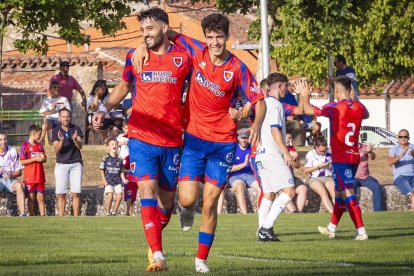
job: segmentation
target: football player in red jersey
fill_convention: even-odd
[[[128,124],[128,131],[131,167],[131,171],[134,179],[130,180],[138,182],[141,201],[141,216],[144,230],[150,250],[149,255],[151,262],[146,271],[162,271],[167,270],[162,244],[162,229],[167,225],[173,210],[181,148],[183,144],[182,137],[182,94],[184,81],[191,70],[191,63],[186,51],[170,43],[167,36],[169,17],[162,9],[152,8],[139,13],[138,18],[140,22],[145,43],[149,51],[149,60],[144,64],[141,72],[134,71],[132,66],[131,57],[135,49],[130,50],[126,58],[126,63],[121,82],[114,89],[104,107],[93,116],[93,123],[95,128],[100,128],[106,112],[119,104],[133,87],[133,99],[132,112]]]
[[[43,164],[47,159],[43,146],[40,142],[41,140],[42,128],[36,125],[31,125],[29,128],[29,138],[27,141],[23,142],[20,148],[20,159],[23,166],[24,164],[24,183],[29,194],[28,201],[28,209],[30,216],[34,216],[34,201],[37,199],[39,207],[39,212],[40,216],[45,216],[45,204],[44,197],[45,177],[45,173]]]
[[[334,208],[330,223],[327,227],[317,227],[320,233],[327,236],[331,239],[335,237],[336,227],[339,222],[342,215],[347,208],[357,230],[357,234],[354,240],[366,240],[368,237],[362,219],[361,211],[355,197],[353,188],[354,178],[360,159],[358,147],[359,145],[359,133],[361,125],[363,119],[367,119],[369,115],[368,111],[362,103],[351,98],[352,80],[345,76],[340,76],[335,78],[335,98],[339,101],[326,104],[321,109],[311,106],[309,99],[310,95],[310,90],[306,81],[300,80],[296,85],[296,90],[300,92],[304,105],[305,114],[328,117],[330,121],[330,140],[332,152],[333,177],[335,181],[336,196]]]

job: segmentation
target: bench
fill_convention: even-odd
[[[6,128],[4,126],[4,122],[31,122],[40,126],[42,125],[43,119],[42,115],[39,112],[39,110],[0,110],[0,120],[2,128]],[[8,137],[24,137],[28,136],[28,130],[20,131],[15,130],[15,131],[11,133],[7,133]]]

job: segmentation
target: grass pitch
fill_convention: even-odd
[[[242,275],[275,274],[282,275],[305,274],[309,275],[334,274],[362,274],[414,275],[414,212],[383,212],[381,213],[364,213],[364,219],[370,239],[362,242],[352,241],[355,231],[349,216],[345,213],[338,230],[336,239],[330,240],[317,233],[317,225],[326,225],[329,220],[329,214],[282,214],[275,228],[283,242],[277,243],[258,243],[255,236],[257,219],[256,215],[220,215],[216,236],[208,262],[212,274],[231,275]],[[145,274],[147,245],[142,229],[140,217],[44,217],[0,217],[0,274],[5,275],[29,274],[34,275],[55,274],[64,275],[80,274],[89,275],[106,275]],[[195,226],[188,232],[181,232],[178,216],[174,215],[169,226],[164,231],[164,247],[170,274],[185,275],[194,273],[193,263],[196,250],[200,215],[196,216]]]

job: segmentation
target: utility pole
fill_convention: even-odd
[[[261,27],[261,31],[262,53],[262,74],[263,78],[267,77],[269,75],[270,67],[270,62],[269,43],[268,22],[268,9],[267,0],[260,0],[260,9]]]

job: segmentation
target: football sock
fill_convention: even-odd
[[[355,196],[350,196],[346,198],[346,205],[348,209],[349,215],[350,213],[351,218],[354,223],[356,229],[363,228],[364,226],[362,219],[361,209],[360,208],[356,200]]]
[[[331,217],[331,221],[328,226],[328,230],[331,232],[335,232],[336,230],[336,224],[337,226],[346,208],[345,204],[345,200],[341,198],[335,198],[335,202],[333,212]]]
[[[170,220],[172,214],[173,208],[170,208],[172,209],[168,211],[158,206],[157,207],[157,213],[161,223],[163,229],[167,226]]]
[[[141,217],[143,225],[145,235],[149,246],[154,254],[158,251],[162,251],[162,228],[160,220],[157,213],[157,199],[141,199]]]
[[[273,202],[268,199],[264,197],[263,196],[261,203],[258,213],[259,223],[259,228],[262,227],[268,215]]]
[[[291,199],[286,193],[282,192],[276,199],[273,203],[270,210],[268,215],[263,225],[264,228],[267,229],[272,228],[275,222],[281,213],[282,213],[286,206],[291,200]]]
[[[197,258],[198,258],[202,260],[206,260],[207,258],[214,239],[214,234],[203,232],[200,231],[199,234],[198,249],[197,254]]]
[[[260,194],[258,195],[257,208],[259,211],[261,204],[261,203],[263,199],[264,194],[262,189],[260,186]]]

